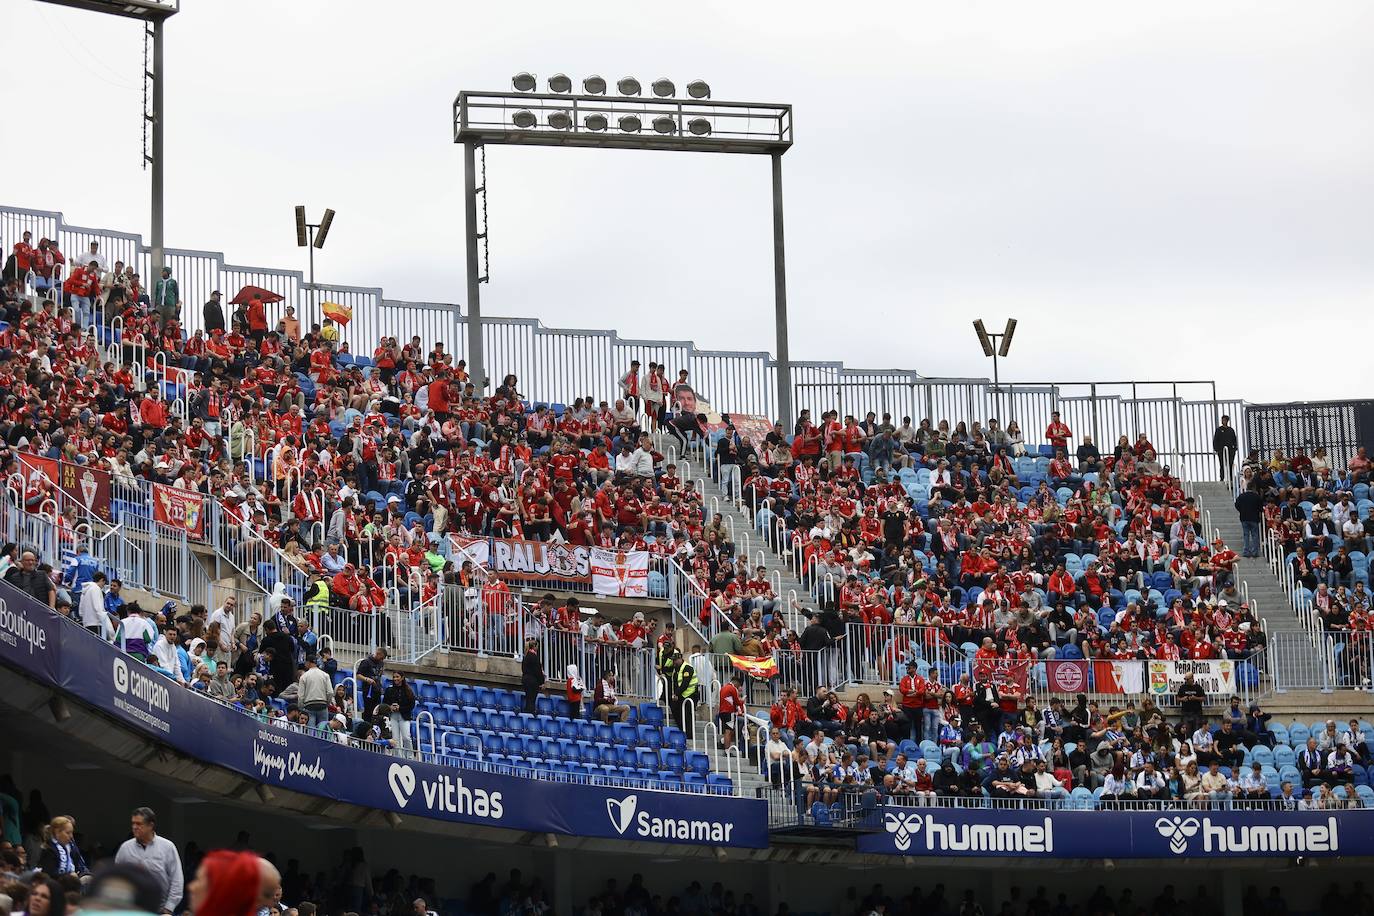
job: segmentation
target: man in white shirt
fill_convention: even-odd
[[[1206,765],[1213,760],[1218,759],[1214,749],[1214,742],[1213,735],[1209,727],[1204,722],[1193,734],[1191,740],[1192,747],[1200,765]]]
[[[109,616],[106,612],[104,603],[107,578],[104,572],[97,571],[92,576],[91,580],[82,590],[79,605],[79,615],[82,625],[89,631],[107,641],[112,638],[113,630]]]
[[[227,597],[222,605],[210,613],[208,620],[209,625],[220,623],[220,632],[222,641],[232,638],[236,625],[235,615],[236,607],[236,598],[232,595]]]
[[[120,846],[115,858],[118,864],[143,868],[157,886],[162,902],[158,911],[163,916],[169,916],[180,902],[183,894],[183,870],[178,851],[171,841],[156,834],[156,816],[150,808],[142,807],[134,810],[131,820],[132,837]]]
[[[1242,772],[1236,781],[1237,785],[1237,794],[1240,799],[1247,802],[1256,802],[1267,801],[1270,797],[1267,784],[1262,772],[1262,765],[1255,762],[1248,771]]]
[[[654,476],[654,461],[651,440],[646,433],[640,437],[638,446],[631,455],[631,466],[630,473],[643,479],[652,480]]]
[[[180,684],[186,684],[184,678],[177,649],[178,633],[176,625],[172,622],[164,627],[163,634],[155,642],[152,649],[153,659],[156,666],[164,670]]]
[[[1036,767],[1034,777],[1037,798],[1061,802],[1069,797],[1070,793],[1054,775],[1048,771],[1044,760],[1040,759],[1035,762]]]
[[[1153,761],[1146,761],[1140,771],[1135,777],[1136,797],[1141,800],[1149,800],[1168,798],[1167,784],[1162,775],[1156,770]]]

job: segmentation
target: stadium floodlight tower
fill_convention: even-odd
[[[684,97],[671,79],[659,78],[645,86],[635,77],[624,77],[613,84],[594,74],[581,81],[582,94],[574,94],[575,81],[560,72],[547,79],[546,92],[539,92],[539,79],[525,71],[512,78],[512,92],[461,91],[454,103],[454,140],[464,148],[469,375],[481,386],[485,377],[479,285],[488,278],[479,273],[478,242],[487,243],[486,231],[479,231],[477,193],[482,193],[485,206],[485,177],[480,189],[477,180],[477,150],[488,144],[647,150],[764,155],[771,158],[778,416],[787,424],[791,419],[791,387],[786,300],[781,159],[793,142],[792,108],[788,104],[712,101],[710,85],[698,79],[686,84]]]
[[[151,170],[150,239],[150,278],[158,277],[164,262],[164,167],[163,144],[165,126],[163,44],[166,20],[179,11],[179,0],[43,0],[49,3],[89,11],[139,20],[144,24],[146,41],[151,43],[151,61],[146,60],[148,47],[145,42],[145,90],[144,123],[149,132],[145,134],[144,162]],[[151,81],[151,100],[146,89]]]
[[[1000,400],[1001,394],[998,367],[998,359],[1008,356],[1017,322],[1015,318],[1009,318],[1002,333],[987,333],[983,320],[979,319],[972,322],[985,357],[992,357],[994,364],[994,382],[992,390],[995,398],[999,403],[995,404],[994,409],[1000,411]],[[1002,416],[1003,423],[1007,422],[1007,418]],[[996,344],[1000,339],[1000,345]]]

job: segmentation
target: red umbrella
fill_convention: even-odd
[[[245,285],[231,301],[231,304],[247,304],[255,298],[265,303],[273,303],[283,301],[285,297],[257,286]]]

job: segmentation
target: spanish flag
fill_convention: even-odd
[[[326,301],[321,303],[321,309],[324,317],[331,319],[339,325],[346,325],[351,321],[352,313],[351,307],[335,302]]]
[[[776,662],[773,657],[748,657],[729,654],[729,658],[735,668],[753,677],[764,679],[769,679],[779,674]]]

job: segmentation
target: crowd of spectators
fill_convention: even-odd
[[[1300,449],[1289,455],[1277,450],[1267,461],[1253,450],[1242,465],[1239,494],[1235,503],[1247,536],[1247,555],[1260,556],[1260,533],[1265,529],[1276,545],[1293,583],[1302,590],[1316,620],[1344,646],[1351,684],[1368,687],[1370,683],[1371,597],[1368,580],[1368,554],[1374,542],[1374,502],[1369,497],[1371,463],[1364,447],[1359,447],[1345,468],[1337,468],[1320,446],[1309,456]]]
[[[943,689],[928,708],[927,683],[911,668],[896,689],[884,689],[879,700],[861,692],[851,705],[825,687],[806,698],[785,687],[769,710],[759,763],[773,787],[792,794],[800,812],[825,818],[834,804],[843,812],[870,810],[877,804],[985,804],[987,799],[1114,807],[1125,801],[1225,807],[1265,806],[1295,811],[1374,806],[1367,768],[1374,748],[1374,728],[1354,718],[1340,725],[1334,721],[1290,747],[1287,726],[1270,727],[1271,715],[1233,696],[1223,714],[1212,721],[1202,715],[1202,691],[1189,674],[1176,695],[1182,718],[1158,708],[1150,697],[1106,707],[1080,694],[1070,709],[1056,696],[1042,709],[1033,696],[1018,704],[1002,704],[994,683]],[[735,728],[750,728],[749,722],[736,718]]]

